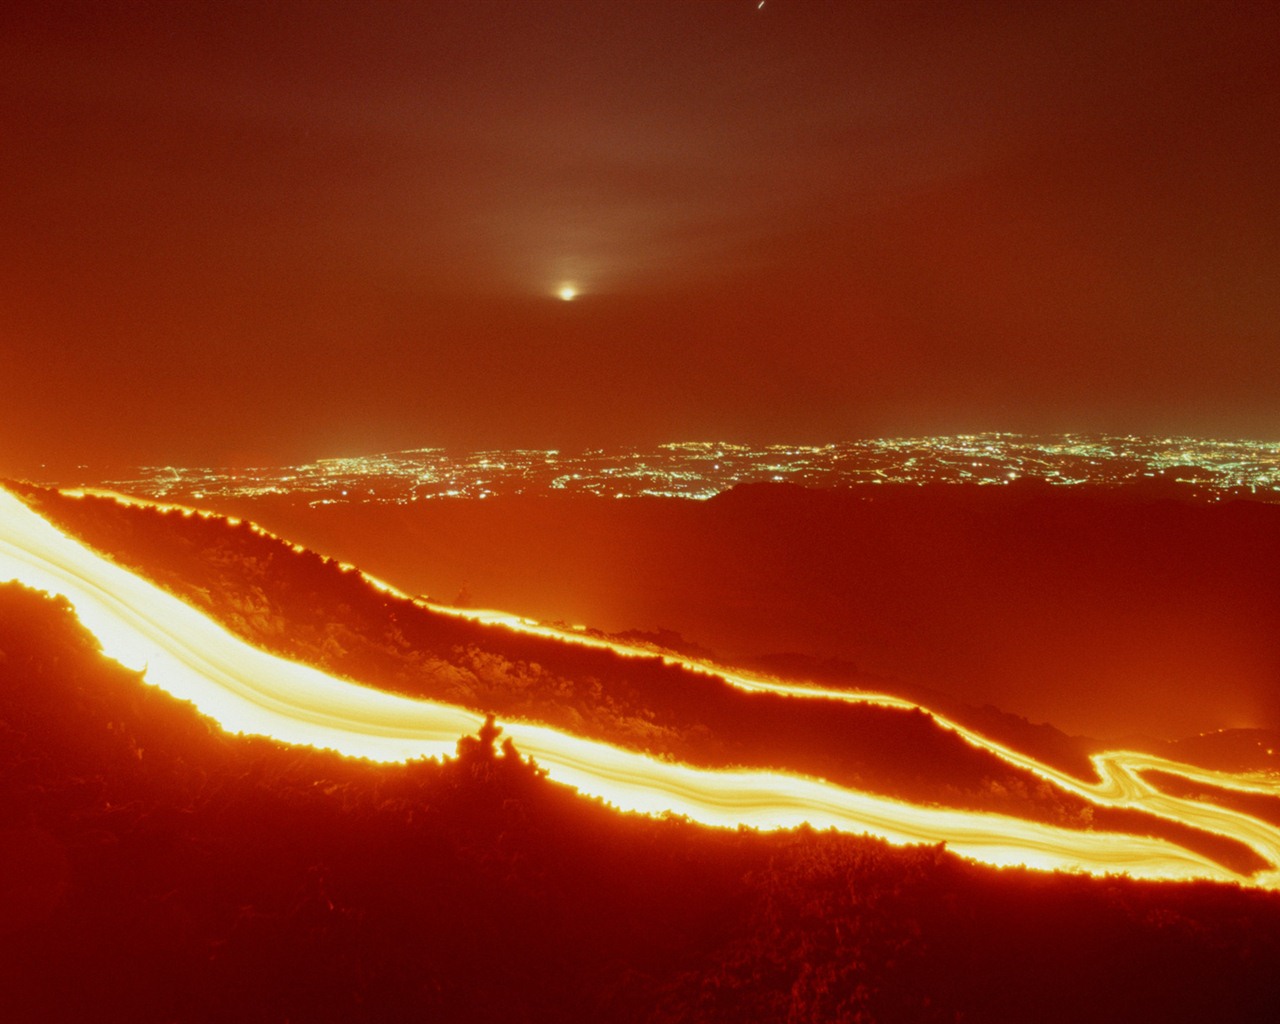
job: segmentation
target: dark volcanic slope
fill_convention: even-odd
[[[1075,827],[1091,821],[1101,829],[1109,816],[968,745],[923,713],[740,693],[716,678],[660,663],[469,622],[390,597],[368,585],[358,574],[246,527],[212,519],[30,489],[26,497],[76,535],[212,613],[254,643],[372,685],[461,705],[481,712],[548,723],[578,733],[695,764],[781,766],[856,787],[926,803],[1004,811]],[[1056,750],[1081,775],[1092,771],[1080,751]]]
[[[890,488],[835,492],[762,485],[740,488],[707,502],[528,499],[423,502],[412,506],[297,506],[283,500],[240,503],[233,509],[321,551],[361,565],[409,590],[451,599],[464,588],[476,604],[613,629],[668,629],[725,654],[756,655],[787,651],[856,663],[864,672],[939,689],[976,705],[989,704],[1084,735],[1152,734],[1175,738],[1223,727],[1280,727],[1280,506],[1245,503],[1195,506],[1133,492],[1023,486]]]
[[[714,677],[661,663],[456,619],[370,587],[359,574],[248,527],[216,518],[124,505],[106,498],[75,498],[29,487],[26,497],[72,532],[213,614],[254,644],[385,689],[438,699],[485,713],[537,722],[696,765],[781,768],[917,803],[1002,812],[1070,827],[1163,836],[1212,857],[1245,874],[1262,867],[1256,856],[1238,844],[1133,810],[1100,808],[968,744],[920,711],[742,693]],[[1050,734],[1046,751],[1030,750],[1084,776],[1092,773],[1085,757],[1059,734]],[[1034,742],[1042,731],[1026,729],[1021,738]]]
[[[451,763],[381,766],[219,734],[190,710],[101,658],[64,603],[0,584],[0,978],[5,1020],[17,1024],[60,1022],[407,1021],[806,1022],[1239,1022],[1269,1020],[1280,994],[1280,901],[1273,895],[1217,885],[1145,884],[977,868],[932,847],[896,850],[869,839],[808,831],[770,835],[714,830],[611,813],[550,784],[528,765],[473,738]]]

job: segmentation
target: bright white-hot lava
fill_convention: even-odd
[[[1280,792],[1273,780],[1208,771],[1133,752],[1115,752],[1094,756],[1101,783],[1086,783],[937,715],[938,723],[994,754],[1100,806],[1132,807],[1245,843],[1272,867],[1246,880],[1207,858],[1165,840],[1135,835],[1070,830],[1001,815],[923,807],[777,771],[707,770],[675,764],[528,723],[504,722],[507,733],[554,778],[629,811],[679,814],[710,825],[785,828],[802,824],[881,836],[893,842],[945,842],[952,850],[979,861],[1163,879],[1209,878],[1280,888],[1280,829],[1235,810],[1163,794],[1140,774],[1156,769],[1217,786],[1273,794]],[[30,587],[65,596],[111,658],[146,673],[146,681],[190,702],[230,731],[257,734],[384,762],[451,754],[459,736],[476,731],[482,716],[459,708],[373,690],[258,650],[170,594],[103,558],[53,527],[7,491],[0,490],[0,581],[16,579]],[[907,708],[916,706],[900,698],[784,684],[716,670],[733,685],[809,699],[860,701]],[[623,654],[651,657],[652,653],[494,613],[465,614],[565,640],[607,646]],[[699,671],[710,671],[705,665],[667,658]]]

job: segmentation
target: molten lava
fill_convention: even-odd
[[[779,771],[698,770],[528,723],[504,723],[518,747],[545,767],[551,777],[626,810],[684,815],[710,825],[785,828],[801,825],[870,833],[898,843],[944,842],[956,852],[982,862],[1160,879],[1205,878],[1280,888],[1280,829],[1240,812],[1211,803],[1167,795],[1142,775],[1155,770],[1222,788],[1277,795],[1280,788],[1272,778],[1211,771],[1129,751],[1111,751],[1092,758],[1101,782],[1087,783],[936,714],[935,720],[968,742],[1099,806],[1132,808],[1244,843],[1272,866],[1246,880],[1200,854],[1164,840],[1137,835],[1069,830],[1007,816],[918,806]],[[15,578],[27,586],[67,597],[108,656],[145,673],[146,681],[194,705],[225,728],[385,762],[451,753],[459,736],[476,730],[481,716],[459,708],[370,689],[261,651],[171,595],[95,553],[52,526],[8,492],[0,491],[0,580]],[[897,697],[784,684],[718,669],[714,672],[743,690],[782,693],[797,699],[863,702],[905,708],[917,706]],[[622,655],[653,657],[652,653],[499,613],[438,609],[572,642],[607,647]],[[667,654],[667,660],[701,672],[713,671],[706,665]]]

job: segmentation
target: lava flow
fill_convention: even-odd
[[[1163,879],[1203,878],[1280,888],[1280,830],[1234,809],[1165,795],[1141,776],[1154,768],[1220,787],[1277,793],[1270,779],[1208,771],[1126,751],[1095,756],[1100,783],[1086,783],[936,715],[935,719],[967,740],[1101,806],[1132,807],[1245,843],[1272,867],[1245,879],[1205,857],[1167,841],[1138,835],[1070,830],[1007,816],[917,806],[778,771],[704,770],[663,761],[540,726],[516,722],[503,723],[520,750],[536,759],[551,777],[626,810],[684,815],[708,825],[786,828],[802,824],[877,835],[896,843],[944,842],[957,853],[987,863]],[[355,684],[256,649],[188,605],[95,553],[52,526],[7,491],[0,490],[0,578],[66,597],[109,657],[145,673],[146,681],[194,705],[228,731],[261,735],[386,762],[451,754],[458,737],[479,727],[479,715],[456,707],[397,696]],[[864,701],[914,708],[901,698],[780,684],[726,672],[728,681],[745,689],[782,691],[797,698]],[[623,654],[641,652],[577,634],[549,631],[562,639],[609,645]],[[518,628],[542,628],[516,619]]]

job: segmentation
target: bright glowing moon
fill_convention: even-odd
[[[574,299],[578,293],[576,288],[572,286],[567,285],[560,288],[557,294],[564,301],[570,301]]]

